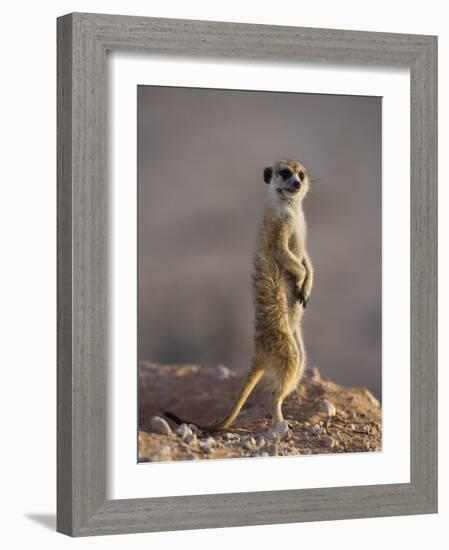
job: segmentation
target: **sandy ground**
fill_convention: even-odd
[[[207,425],[225,416],[244,378],[225,367],[209,368],[192,365],[164,366],[143,362],[139,368],[139,461],[160,461],[247,457],[283,456],[349,452],[375,452],[381,450],[381,407],[379,402],[366,388],[345,388],[329,380],[322,379],[317,368],[306,371],[298,389],[285,400],[283,409],[285,418],[288,424],[272,426],[269,411],[269,392],[262,385],[255,390],[233,426],[228,431],[211,433],[197,428],[191,424],[179,426],[164,417],[163,412],[168,410],[191,422]]]

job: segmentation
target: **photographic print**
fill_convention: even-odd
[[[152,86],[138,86],[138,462],[150,462],[213,459],[284,457],[327,453],[377,452],[382,450],[382,105],[381,97]]]
[[[58,284],[57,531],[72,536],[84,536],[434,513],[438,510],[437,412],[437,36],[75,13],[58,17]],[[294,85],[283,69],[286,63],[316,63],[322,89],[304,74]],[[329,468],[327,480],[321,479],[321,460],[355,464],[355,469]],[[390,441],[381,420],[391,412],[401,428]],[[239,476],[207,476],[211,469],[239,469]],[[273,72],[247,70],[258,60],[272,64]],[[257,468],[274,468],[280,475],[259,477]],[[184,476],[199,459],[202,476]],[[380,468],[364,468],[362,462],[382,459]],[[216,65],[215,60],[228,58],[229,74]],[[298,479],[287,472],[305,465]],[[293,85],[296,92],[267,91]],[[352,85],[344,76],[351,63]]]

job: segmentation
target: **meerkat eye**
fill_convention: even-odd
[[[300,171],[298,175],[299,175],[299,178],[302,182],[304,179],[305,175],[303,171]]]
[[[287,168],[282,168],[279,172],[280,176],[281,174],[282,179],[286,180],[290,178],[292,174],[292,172]]]

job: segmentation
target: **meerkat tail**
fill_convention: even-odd
[[[257,384],[265,373],[264,369],[252,367],[240,391],[228,416],[221,422],[209,427],[210,430],[223,430],[229,427],[234,421],[240,412],[243,406]]]
[[[184,419],[181,418],[174,413],[169,411],[164,411],[163,414],[164,416],[178,425],[185,424],[189,425],[194,426],[199,429],[205,431],[209,431],[214,429],[213,427],[209,426],[204,426],[190,420]]]
[[[193,422],[186,420],[180,418],[180,417],[173,413],[169,411],[165,411],[164,410],[163,415],[174,422],[178,425],[185,423],[186,424],[194,424]]]

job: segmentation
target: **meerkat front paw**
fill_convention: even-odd
[[[302,304],[304,309],[306,308],[309,298],[306,294],[304,290],[304,288],[302,288],[299,293],[298,299],[300,303],[301,304]]]
[[[306,285],[302,284],[301,286],[297,285],[297,296],[298,300],[303,307],[305,309],[309,300],[309,295],[306,289]]]

